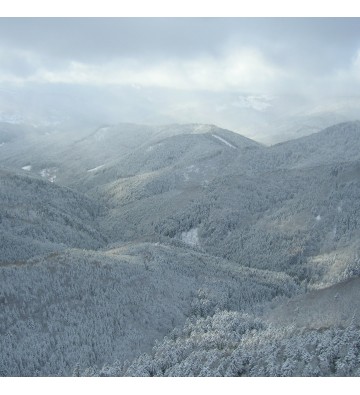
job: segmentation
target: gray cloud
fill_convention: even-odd
[[[57,95],[56,106],[61,107],[61,96],[69,108],[78,108],[84,104],[84,97],[93,94],[102,98],[101,106],[95,98],[86,101],[86,109],[94,115],[91,105],[100,109],[97,116],[120,121],[158,122],[175,121],[210,122],[241,130],[244,124],[252,125],[259,116],[267,121],[285,112],[292,113],[299,110],[299,104],[308,106],[330,97],[358,95],[360,87],[360,19],[354,18],[0,18],[0,88],[16,86],[17,95],[30,90],[36,91],[39,106],[47,106],[52,93]]]
[[[100,62],[120,57],[150,58],[155,57],[192,57],[203,53],[221,57],[224,46],[228,44],[237,47],[256,47],[277,64],[296,65],[313,70],[321,70],[335,66],[344,66],[359,45],[360,25],[358,18],[1,18],[0,29],[0,43],[7,46],[35,52],[48,56],[86,62]]]

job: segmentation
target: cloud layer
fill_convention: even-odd
[[[153,112],[155,120],[162,121],[167,119],[182,121],[187,113],[193,122],[197,119],[202,122],[205,114],[212,114],[211,120],[234,117],[234,111],[247,109],[259,112],[281,112],[279,97],[293,98],[281,101],[287,103],[287,112],[293,99],[293,108],[299,101],[315,103],[329,97],[340,97],[358,95],[360,83],[360,21],[355,18],[310,18],[111,18],[74,18],[10,19],[2,18],[0,25],[0,89],[12,87],[27,89],[36,85],[55,90],[61,85],[67,86],[72,95],[77,88],[92,87],[96,90],[102,89],[107,100],[116,100],[107,107],[125,106],[131,102],[131,116],[121,113],[122,121],[133,119],[137,106],[140,121],[141,114]],[[124,102],[128,97],[129,103]]]

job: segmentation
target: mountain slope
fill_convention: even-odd
[[[354,161],[360,160],[359,148],[360,146],[360,121],[353,121],[334,125],[319,132],[308,136],[275,145],[269,149],[270,158],[266,157],[266,161],[270,159],[272,166],[293,167],[309,167],[324,164],[335,164],[343,162]]]
[[[97,224],[97,218],[102,210],[101,206],[82,195],[67,188],[57,186],[49,182],[28,175],[15,173],[4,169],[0,169],[0,199],[2,203],[0,207],[0,256],[1,263],[26,259],[32,256],[53,251],[61,250],[67,247],[92,248],[98,248],[104,245],[106,241],[102,235]]]
[[[303,327],[313,329],[331,328],[337,326],[346,327],[351,324],[356,325],[360,325],[360,315],[359,307],[357,302],[360,296],[360,277],[354,277],[344,282],[339,283],[323,289],[313,291],[299,297],[295,297],[289,300],[284,304],[280,304],[273,309],[266,312],[266,318],[275,326],[295,325],[298,327]]]
[[[119,247],[97,252],[74,250],[33,259],[21,266],[11,265],[1,268],[0,287],[0,347],[2,351],[0,358],[0,374],[8,376],[49,375],[71,375],[76,366],[81,369],[93,366],[100,368],[104,362],[129,360],[151,349],[156,339],[160,339],[175,327],[182,326],[187,317],[205,316],[213,314],[217,309],[233,309],[245,311],[276,297],[293,295],[298,289],[290,277],[286,275],[235,267],[228,262],[176,246],[144,243]]]

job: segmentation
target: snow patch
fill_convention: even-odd
[[[104,164],[99,166],[98,166],[94,168],[87,170],[87,172],[94,172],[105,166]]]
[[[198,232],[198,228],[193,228],[189,230],[189,231],[181,233],[181,240],[185,243],[192,246],[197,246],[201,243],[199,243]]]
[[[210,125],[203,124],[199,125],[196,125],[193,130],[195,131],[193,132],[199,132],[204,133],[209,132],[214,128]]]
[[[317,215],[316,220],[319,221],[321,220],[321,216],[319,215]]]
[[[337,210],[339,213],[342,212],[342,208],[343,207],[339,206],[338,205]]]
[[[40,175],[44,178],[45,178],[49,181],[53,183],[54,182],[56,178],[56,174],[57,168],[45,168],[40,171]]]
[[[31,171],[32,167],[31,165],[25,165],[27,166],[23,166],[22,169],[26,171]]]
[[[189,181],[190,179],[190,173],[199,173],[199,168],[194,165],[189,165],[191,166],[186,167],[184,174],[183,174],[185,181]]]
[[[6,144],[4,143],[6,142],[2,142],[1,144],[0,142],[0,147]]]
[[[227,141],[221,137],[217,135],[213,134],[212,135],[212,136],[222,142],[226,145],[234,149],[236,149],[236,147],[232,144]]]
[[[159,142],[161,143],[157,143],[148,147],[145,151],[148,152],[150,152],[154,150],[154,149],[159,147],[163,145],[165,143]]]

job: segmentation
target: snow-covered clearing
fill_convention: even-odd
[[[221,137],[217,135],[213,134],[212,135],[212,136],[222,142],[226,145],[234,149],[236,149],[236,147],[232,144],[227,141]]]
[[[106,165],[103,164],[101,165],[91,169],[87,170],[87,172],[94,172],[100,169]]]
[[[194,246],[198,246],[199,244],[198,232],[198,228],[195,228],[191,229],[187,232],[182,232],[181,235],[181,240],[187,244]]]
[[[25,165],[27,166],[23,166],[22,169],[26,171],[31,171],[32,167],[31,165]]]
[[[49,169],[43,169],[40,171],[40,175],[45,178],[49,181],[53,183],[54,182],[56,178],[56,174],[55,174],[57,170],[56,168],[51,168]]]

